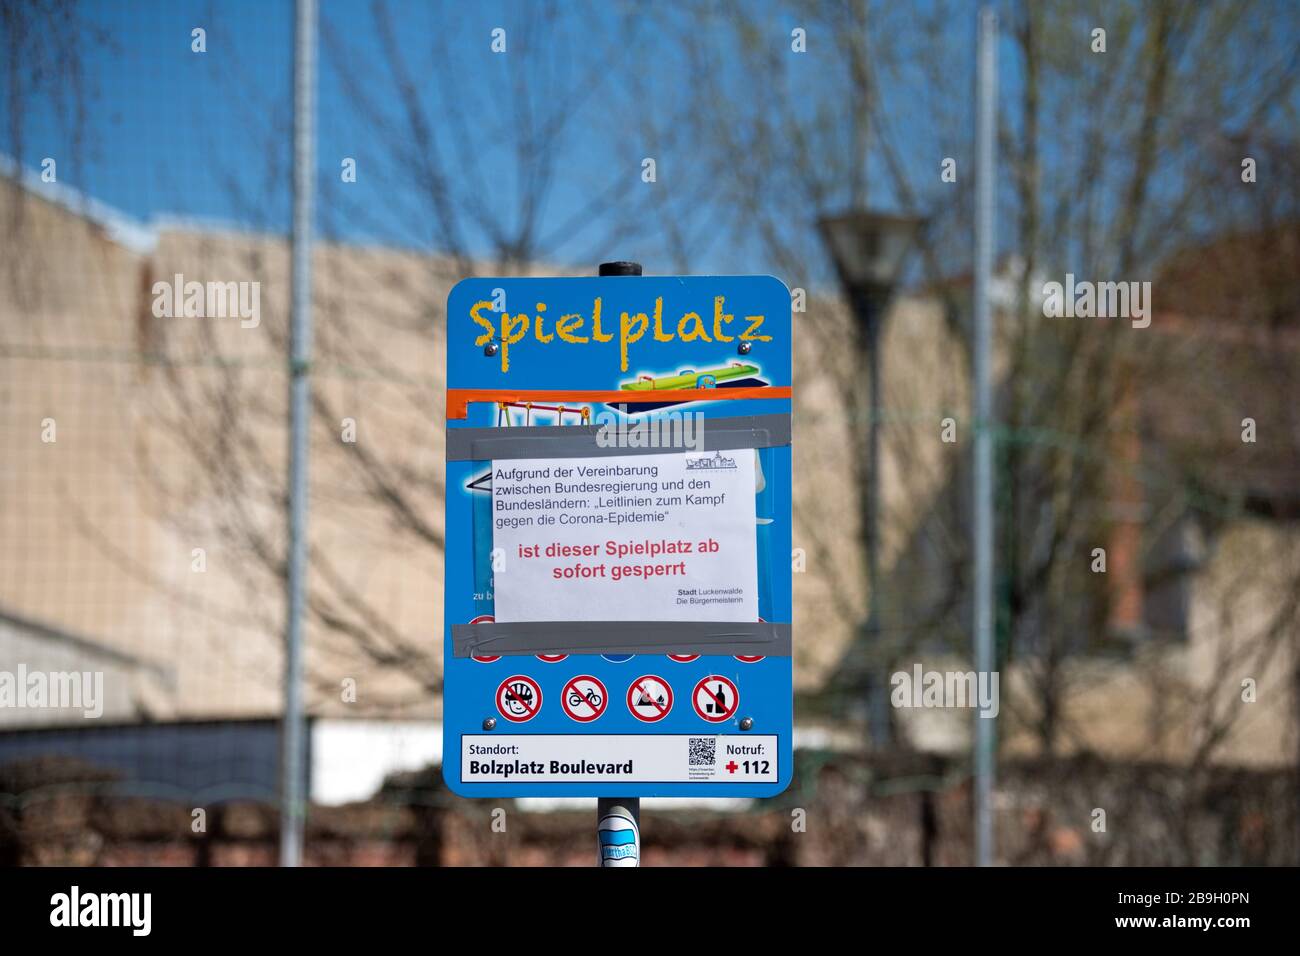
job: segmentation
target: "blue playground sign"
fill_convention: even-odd
[[[786,789],[792,773],[791,414],[791,301],[785,285],[769,276],[613,276],[596,278],[474,278],[457,283],[448,298],[444,742],[443,774],[452,791],[467,797],[556,796],[772,796]]]

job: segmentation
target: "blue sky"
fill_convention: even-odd
[[[190,30],[207,23],[209,50],[216,51],[231,40],[232,13],[257,9],[259,4],[231,3],[216,27],[201,3],[128,3],[81,3],[82,39],[76,46],[83,55],[85,116],[81,122],[55,107],[48,94],[55,81],[42,86],[43,95],[25,100],[21,149],[16,149],[10,130],[10,102],[0,104],[5,151],[19,156],[25,166],[36,170],[45,156],[57,159],[59,183],[79,189],[142,220],[169,214],[227,219],[234,217],[227,198],[213,180],[216,164],[247,162],[250,144],[240,136],[240,103],[222,94],[206,58],[190,52]],[[237,30],[238,55],[248,71],[248,80],[271,96],[284,97],[290,87],[286,51],[290,36],[288,7],[265,3],[256,30]]]
[[[292,3],[285,0],[208,2],[138,0],[127,3],[80,3],[85,41],[77,46],[83,57],[87,111],[81,124],[59,112],[46,95],[26,102],[22,148],[17,150],[10,134],[9,98],[0,99],[0,148],[36,170],[46,156],[57,158],[59,180],[137,218],[176,217],[240,223],[253,228],[283,231],[288,225],[289,191],[282,164],[287,159],[291,93]],[[375,141],[343,89],[338,64],[322,49],[320,60],[318,155],[322,208],[330,203],[329,191],[338,188],[341,157],[356,157],[359,174],[347,197],[362,206],[382,210],[393,203],[373,174],[384,143]],[[491,71],[501,61],[489,51],[491,29],[504,24],[512,34],[523,5],[517,3],[447,4],[440,8],[397,1],[392,5],[401,49],[416,74],[428,76],[434,31],[455,30],[460,69]],[[579,208],[594,177],[609,163],[610,150],[594,127],[566,154],[563,180],[555,184],[550,220],[561,220]],[[364,3],[325,3],[321,14],[352,47],[349,65],[362,75],[378,70],[382,54]],[[421,244],[409,228],[381,216],[364,224],[333,223],[349,239],[397,244]],[[498,139],[497,148],[482,150],[483,173],[495,188],[511,178],[506,148]],[[205,28],[207,53],[191,51],[191,30]],[[436,117],[433,84],[420,91]],[[595,24],[574,24],[575,29],[600,29]]]
[[[291,102],[292,3],[287,0],[200,2],[194,0],[80,3],[86,113],[80,123],[56,110],[47,95],[26,99],[21,149],[11,141],[8,98],[0,98],[0,149],[36,170],[45,156],[57,158],[59,180],[144,221],[177,216],[282,233],[289,223],[288,130]],[[342,68],[321,37],[318,162],[322,229],[353,241],[426,247],[430,239],[395,213],[394,193],[415,187],[394,177],[386,143],[376,140],[343,87],[345,79],[372,81],[383,69],[384,55],[364,2],[326,2],[321,15],[351,50]],[[636,116],[619,115],[628,104],[627,76],[636,74],[666,115],[691,79],[652,31],[643,31],[623,62],[613,62],[574,117],[542,223],[552,227],[576,216],[616,168],[639,172]],[[414,75],[425,81],[438,69],[500,85],[508,82],[489,46],[493,27],[506,26],[510,43],[525,43],[521,22],[538,5],[519,2],[425,4],[393,0],[395,34]],[[581,8],[558,6],[562,43],[555,57],[608,56],[598,45],[630,7]],[[475,119],[485,132],[477,170],[496,201],[516,190],[507,115],[493,116],[490,101]],[[737,250],[704,246],[696,269],[736,267]],[[686,144],[661,162],[702,177]],[[340,194],[339,163],[345,155],[358,159],[358,180]],[[576,240],[553,250],[560,260],[581,261],[591,246]],[[421,82],[420,95],[431,117],[439,116],[437,84]],[[191,52],[191,30],[205,28],[207,53]],[[773,30],[788,35],[789,17],[773,11]],[[342,214],[334,199],[347,199],[356,215]],[[467,237],[475,252],[485,247],[483,235]],[[727,70],[730,59],[721,49],[717,69]],[[445,39],[444,59],[435,60],[434,49]],[[708,223],[686,224],[686,229],[707,230]],[[385,105],[400,108],[392,95]]]
[[[706,209],[711,192],[737,183],[727,167],[711,166],[690,141],[650,146],[641,124],[666,121],[698,81],[665,30],[697,30],[709,55],[708,68],[738,104],[761,113],[766,104],[744,102],[749,85],[727,31],[689,20],[674,7],[654,21],[636,4],[557,4],[557,28],[539,57],[509,60],[490,51],[492,28],[505,26],[511,53],[527,51],[529,15],[548,6],[541,1],[424,3],[390,0],[395,44],[411,72],[422,107],[444,145],[455,131],[445,122],[449,98],[476,97],[464,136],[473,141],[458,169],[477,178],[473,192],[509,222],[526,187],[517,180],[510,63],[534,62],[538,69],[596,67],[572,115],[539,224],[545,232],[572,222],[613,179],[636,182],[642,157],[653,150],[661,165],[658,197],[670,197],[662,211],[651,202],[638,211],[641,234],[601,238],[621,224],[612,211],[543,250],[554,261],[577,265],[608,257],[642,257],[654,272],[672,271],[664,248],[673,229],[694,238],[690,271],[776,272],[757,243],[716,223],[728,210]],[[57,158],[59,180],[142,220],[176,216],[281,233],[288,228],[293,3],[289,0],[87,0],[78,5],[75,53],[85,74],[85,118],[77,123],[49,95],[60,83],[47,76],[23,103],[23,143],[14,145],[10,96],[0,96],[0,149],[36,170],[47,155]],[[375,134],[367,119],[402,112],[367,1],[333,0],[322,4],[318,137],[319,229],[352,242],[431,248],[438,240],[414,170],[394,160],[394,139]],[[976,3],[970,0],[872,4],[873,43],[889,44],[895,63],[877,76],[899,158],[928,212],[951,221],[956,208],[969,201],[969,178],[954,187],[938,183],[940,157],[969,160],[972,52]],[[829,108],[846,119],[853,104],[840,95],[843,57],[820,56],[839,40],[828,27],[812,27],[809,56],[780,58],[796,102]],[[780,174],[773,175],[758,200],[815,249],[810,231],[816,210],[797,208]],[[762,38],[774,55],[787,53],[789,28],[802,22],[778,4],[754,4]],[[1019,61],[1004,22],[999,71],[1005,123],[1016,130]],[[1108,9],[1113,59],[1088,59],[1083,69],[1104,72],[1129,68],[1118,5]],[[1084,58],[1092,18],[1087,6],[1053,42]],[[1073,136],[1048,123],[1042,135],[1048,166],[1071,163]],[[870,159],[872,204],[892,209],[898,204],[880,158]],[[1221,51],[1221,56],[1263,62],[1287,50],[1285,29],[1277,32],[1278,50],[1243,48]],[[1252,8],[1265,47],[1284,6]],[[1051,90],[1084,123],[1089,113],[1068,84]],[[949,272],[964,271],[965,233],[958,227]],[[345,155],[358,160],[358,182],[342,185],[338,165]],[[487,236],[470,225],[464,239],[474,254],[488,249]],[[630,25],[639,31],[632,43],[613,51],[604,45]],[[1003,152],[1002,190],[1009,197],[1015,155]],[[1111,168],[1122,179],[1130,159],[1119,141]],[[205,28],[207,53],[191,52],[191,30]],[[371,108],[359,106],[351,83],[378,97]],[[940,25],[940,46],[925,36],[930,21]],[[1214,106],[1194,118],[1216,126]],[[1008,246],[1014,217],[1007,216],[1001,239]],[[842,153],[844,137],[818,145]],[[1241,63],[1242,83],[1251,83],[1249,62]]]

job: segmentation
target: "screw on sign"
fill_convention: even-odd
[[[594,721],[603,714],[608,705],[608,695],[605,685],[596,677],[589,675],[580,675],[570,679],[565,685],[562,692],[562,708],[567,716],[578,722],[585,723]]]
[[[504,680],[498,688],[496,696],[498,710],[504,718],[513,722],[520,723],[530,720],[540,711],[542,700],[541,688],[535,681],[524,675],[515,675]]]
[[[634,680],[629,687],[627,694],[627,706],[634,717],[644,722],[651,723],[661,720],[671,711],[673,703],[673,693],[668,683],[655,675],[645,675]]]
[[[708,675],[696,684],[692,694],[692,702],[697,715],[710,723],[717,723],[730,719],[737,712],[739,701],[739,692],[737,686],[729,679],[720,675]]]

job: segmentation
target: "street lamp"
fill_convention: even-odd
[[[841,215],[824,217],[819,222],[819,228],[829,251],[844,289],[851,297],[860,292],[890,292],[897,281],[904,259],[925,222],[923,218],[864,211],[853,211]]]
[[[820,219],[818,225],[851,308],[854,320],[852,341],[858,368],[865,368],[869,377],[867,390],[855,389],[854,422],[868,422],[866,445],[857,444],[866,481],[859,482],[859,511],[861,518],[861,539],[867,557],[868,607],[864,641],[865,649],[873,647],[877,636],[880,586],[879,567],[880,456],[879,451],[881,368],[878,344],[882,321],[906,257],[924,223],[922,218],[860,210]],[[872,742],[880,746],[888,742],[888,712],[885,708],[886,695],[868,667],[865,675]]]

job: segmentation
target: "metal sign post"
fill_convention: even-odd
[[[639,867],[641,855],[640,814],[640,799],[635,797],[597,798],[597,864],[602,867]],[[598,272],[599,276],[642,276],[643,269],[640,263],[628,261],[613,261],[600,264]]]
[[[306,730],[303,709],[303,626],[308,553],[307,533],[310,388],[309,373],[312,348],[311,279],[313,192],[315,181],[314,146],[317,8],[315,0],[297,0],[295,9],[294,138],[290,360],[289,518],[288,523],[286,652],[284,675],[285,690],[281,764],[280,865],[298,867],[302,859],[306,796],[305,773]]]
[[[595,278],[467,278],[450,291],[447,309],[447,460],[443,775],[450,789],[465,797],[595,796],[601,865],[635,866],[640,859],[639,800],[647,796],[771,797],[785,789],[792,773],[791,412],[791,302],[787,287],[770,276],[645,277],[636,263],[608,263]]]
[[[981,8],[978,19],[976,149],[976,190],[973,357],[975,425],[973,481],[974,621],[974,655],[977,674],[987,675],[996,669],[993,633],[994,591],[993,389],[991,381],[992,321],[989,291],[995,250],[996,120],[996,69],[997,17],[992,7]],[[987,867],[994,863],[993,789],[996,772],[995,721],[980,714],[975,719],[975,863]]]

